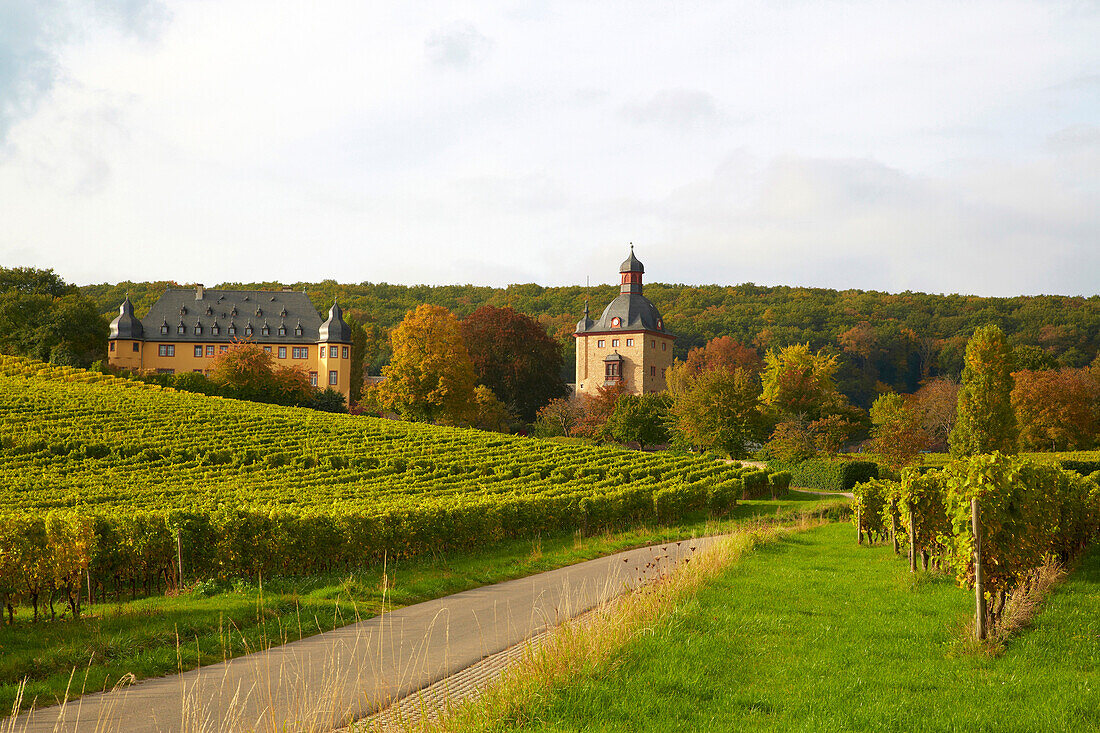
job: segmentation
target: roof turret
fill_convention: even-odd
[[[127,295],[119,309],[119,315],[110,323],[109,339],[125,339],[142,340],[144,335],[143,328],[141,321],[135,317],[132,303]]]
[[[589,315],[589,306],[587,298],[585,302],[584,317],[577,323],[576,332],[581,333],[591,328],[594,323]]]
[[[342,314],[342,310],[334,298],[334,302],[329,311],[329,318],[319,327],[319,341],[351,343],[351,329],[344,320]]]
[[[620,273],[635,272],[640,273],[644,273],[644,265],[635,257],[632,243],[628,258],[620,265]]]

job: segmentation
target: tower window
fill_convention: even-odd
[[[338,384],[338,371],[334,370],[329,370],[329,385],[334,386]]]
[[[667,343],[662,342],[662,351],[667,351]]]
[[[329,358],[338,358],[338,346],[330,346],[329,351]]]
[[[655,348],[656,344],[656,343],[655,339],[652,339],[651,342],[651,348]]]
[[[597,347],[600,348],[604,348],[606,343],[604,339],[599,339],[597,342]]]
[[[634,340],[635,339],[629,338],[627,339],[626,340],[626,346],[633,346],[634,344]]]
[[[349,347],[345,346],[343,347],[342,348],[342,352],[341,356],[344,360],[345,359],[349,358]]]
[[[109,345],[109,351],[114,352],[116,347],[115,342],[111,341]]]
[[[135,341],[132,345],[133,349],[131,349],[135,352],[139,352],[140,351],[140,347],[138,343]]]
[[[620,363],[615,361],[605,363],[605,379],[608,381],[616,381],[621,378],[620,367]]]
[[[310,385],[314,387],[318,387],[318,373],[310,371],[309,376]]]
[[[654,366],[650,366],[650,376],[655,377],[656,375],[656,367]]]
[[[613,348],[615,347],[619,347],[620,343],[620,339],[612,339],[612,340],[611,344]]]

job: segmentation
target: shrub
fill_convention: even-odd
[[[788,472],[792,475],[791,484],[821,491],[834,492],[849,492],[855,486],[866,481],[879,478],[879,468],[876,463],[868,461],[810,459],[790,464],[775,460],[769,461],[769,467],[775,470]]]

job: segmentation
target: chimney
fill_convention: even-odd
[[[195,289],[195,300],[203,300],[204,296],[204,288],[203,284],[196,284]]]
[[[283,287],[282,290],[282,292],[293,292],[293,288],[289,287]]]

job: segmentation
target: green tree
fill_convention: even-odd
[[[0,268],[0,352],[25,356],[62,365],[85,367],[106,357],[108,327],[93,301],[74,286],[69,286],[51,270],[38,270],[31,268]]]
[[[668,370],[669,382],[673,400],[670,412],[672,423],[684,442],[698,448],[719,450],[734,459],[748,455],[750,443],[762,441],[766,432],[766,418],[762,410],[760,381],[755,374],[744,368],[710,370],[694,375],[686,373],[686,365],[676,364]]]
[[[405,419],[463,425],[471,425],[476,419],[474,400],[475,377],[473,366],[462,338],[457,318],[447,308],[424,304],[407,313],[405,319],[389,334],[393,358],[383,370],[384,380],[376,387],[379,404],[385,409],[392,410]]]
[[[535,421],[538,410],[551,400],[563,396],[567,390],[561,375],[563,360],[561,345],[549,336],[542,324],[532,318],[509,307],[500,308],[487,305],[479,308],[461,321],[460,329],[473,366],[477,382],[490,388],[508,409],[527,422]]]
[[[1005,454],[1016,452],[1018,429],[1011,401],[1014,383],[1012,353],[1004,333],[996,324],[990,324],[977,329],[967,345],[961,387],[958,398],[957,419],[949,439],[952,456],[968,456],[999,451]]]
[[[582,398],[572,397],[553,399],[539,411],[533,427],[534,434],[540,437],[573,436],[583,416]]]
[[[621,397],[617,402],[607,422],[607,430],[612,439],[621,443],[638,443],[642,448],[669,442],[668,426],[670,399],[666,393],[650,393],[641,395],[628,394]]]

